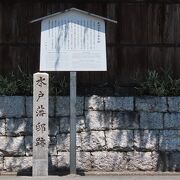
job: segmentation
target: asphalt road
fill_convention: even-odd
[[[54,176],[40,177],[22,176],[0,176],[0,180],[42,180],[40,179],[45,180],[180,180],[180,175],[160,176],[158,174],[158,176],[140,175],[141,176],[137,175],[130,176],[126,175],[118,175],[108,176],[110,175],[102,176],[82,176],[72,175],[68,175],[66,176]]]

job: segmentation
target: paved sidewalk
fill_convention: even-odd
[[[132,176],[126,175],[109,175],[99,176],[101,175],[95,176],[96,175],[88,176],[84,176],[72,175],[69,175],[65,176],[56,176],[40,177],[22,176],[0,176],[0,180],[42,180],[40,179],[45,180],[180,180],[180,176],[178,175],[143,175],[130,175]]]

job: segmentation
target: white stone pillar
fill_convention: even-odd
[[[33,128],[33,176],[48,176],[48,93],[49,81],[49,77],[47,73],[35,73],[33,77]]]

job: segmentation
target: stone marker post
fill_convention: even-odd
[[[33,176],[47,176],[48,174],[48,93],[49,81],[49,77],[47,73],[35,73],[33,79],[34,77],[33,84]]]

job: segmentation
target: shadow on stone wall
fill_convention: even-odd
[[[180,171],[180,115],[179,111],[176,107],[180,105],[180,98],[167,97],[106,97],[93,96],[89,97],[79,97],[77,105],[78,112],[77,119],[77,164],[78,172],[82,175],[87,171],[169,171]],[[32,175],[32,110],[28,109],[32,106],[32,97],[25,98],[19,97],[14,98],[0,97],[0,127],[0,169],[3,171],[17,171],[19,175],[27,174]],[[69,173],[69,144],[70,138],[69,131],[69,97],[59,97],[56,99],[51,97],[50,104],[51,112],[49,120],[49,174],[64,175]],[[25,105],[21,107],[14,106],[19,103]],[[16,112],[16,108],[22,108],[22,113],[19,109]]]

